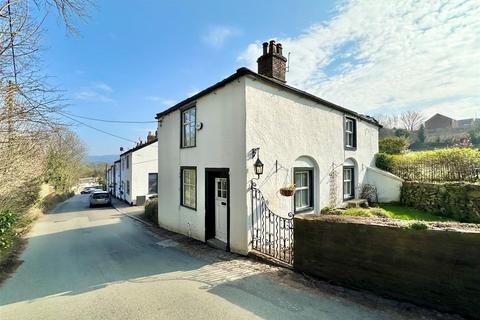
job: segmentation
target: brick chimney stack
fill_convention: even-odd
[[[287,58],[284,57],[282,53],[282,46],[280,43],[276,43],[273,39],[269,42],[263,42],[263,55],[257,59],[258,67],[258,73],[265,76],[284,82],[286,82],[285,75],[286,77],[286,68]]]
[[[147,143],[153,141],[156,137],[156,131],[154,135],[151,131],[149,131],[147,137],[147,141],[146,141]]]

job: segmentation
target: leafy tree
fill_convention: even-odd
[[[387,137],[385,138],[380,140],[379,143],[379,150],[381,153],[392,154],[399,154],[406,150],[409,144],[407,139],[403,137]]]
[[[396,137],[410,138],[408,137],[410,137],[410,133],[409,131],[405,129],[399,128],[400,129],[395,129],[395,132],[394,133]]]
[[[420,128],[419,129],[417,134],[418,138],[418,141],[422,143],[424,143],[426,138],[425,133],[425,129],[424,124],[421,124]]]
[[[472,122],[472,123],[468,129],[468,133],[470,141],[473,145],[480,145],[480,121],[478,120],[474,122]]]

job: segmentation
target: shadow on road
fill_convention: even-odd
[[[194,258],[178,250],[162,247],[156,244],[159,240],[144,230],[142,226],[125,220],[130,218],[122,217],[119,223],[71,230],[31,237],[28,246],[22,257],[25,262],[21,265],[15,274],[0,287],[0,306],[22,301],[28,301],[56,294],[67,295],[75,295],[89,291],[96,290],[112,283],[167,273],[198,269],[207,263]]]

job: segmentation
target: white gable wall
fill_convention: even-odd
[[[342,164],[348,159],[352,157],[357,164],[356,173],[356,185],[363,183],[367,166],[374,166],[374,156],[378,151],[378,127],[368,122],[357,119],[357,151],[347,151],[344,147],[344,113],[304,98],[300,96],[252,77],[248,77],[246,81],[246,152],[256,147],[260,147],[260,158],[264,165],[264,172],[257,184],[272,210],[281,215],[285,215],[294,209],[293,197],[282,197],[278,191],[281,187],[293,183],[293,167],[315,167],[314,180],[314,209],[311,213],[318,213],[322,208],[331,202],[329,175],[334,165],[336,174],[336,204],[340,205],[343,200],[343,175]],[[255,159],[247,160],[248,181],[255,176],[253,166]],[[278,170],[275,172],[275,163],[278,159]],[[247,223],[251,224],[249,217]]]
[[[116,162],[114,163],[115,169],[115,185],[114,194],[116,197],[120,197],[120,180],[121,174],[120,169],[120,162]]]
[[[131,184],[132,177],[132,173],[131,166],[127,168],[127,155],[130,159],[132,153],[128,153],[120,156],[121,164],[121,187],[120,185],[121,190],[120,199],[127,201],[129,203],[131,203],[131,198],[129,193],[127,193],[127,180],[128,182],[129,180]],[[131,159],[128,160],[131,164]]]
[[[233,252],[246,253],[248,248],[247,232],[245,223],[246,209],[245,189],[246,183],[245,160],[245,103],[244,78],[234,81],[211,93],[200,98],[196,102],[196,121],[203,123],[203,128],[197,131],[195,147],[180,149],[180,121],[181,111],[177,110],[160,119],[158,129],[159,189],[159,224],[163,227],[192,237],[201,241],[205,241],[205,168],[230,168],[230,245]],[[180,166],[197,166],[197,209],[193,210],[180,205]]]
[[[129,196],[132,202],[136,205],[136,200],[137,196],[145,196],[149,194],[148,189],[148,173],[158,173],[158,142],[153,143],[145,146],[131,153],[132,157],[131,161],[132,173],[132,178],[130,187],[131,191]]]

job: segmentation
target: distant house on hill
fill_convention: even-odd
[[[480,119],[471,118],[459,120],[456,120],[447,116],[437,113],[425,122],[425,129],[446,129],[463,128],[467,128],[473,124],[480,121]]]
[[[437,113],[426,121],[425,122],[425,128],[428,129],[441,129],[454,128],[458,127],[458,123],[457,120],[451,118],[438,113]]]
[[[424,125],[426,130],[426,143],[445,143],[451,145],[468,138],[468,131],[471,126],[475,124],[480,124],[480,119],[473,118],[457,120],[437,113],[426,121]]]

